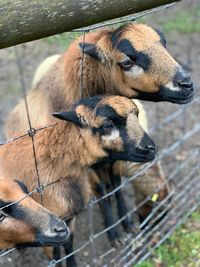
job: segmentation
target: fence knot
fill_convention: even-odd
[[[48,267],[52,267],[56,266],[57,261],[54,259],[55,260],[51,260],[48,266]]]
[[[28,135],[31,137],[35,135],[36,131],[35,129],[31,127],[28,131]]]
[[[41,185],[37,187],[36,190],[37,193],[41,193],[45,188],[45,186],[43,185]]]

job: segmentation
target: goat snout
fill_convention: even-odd
[[[137,153],[139,157],[143,158],[144,161],[149,161],[154,159],[157,151],[157,149],[153,141],[149,138],[147,134],[145,133],[141,141],[136,150],[137,150]]]
[[[52,233],[53,234],[63,236],[61,235],[65,236],[69,236],[70,234],[70,233],[69,229],[64,221],[58,218],[55,219],[55,218],[51,221],[50,226],[50,230]]]
[[[173,82],[175,87],[179,87],[181,89],[188,91],[193,91],[193,83],[190,76],[181,68],[182,69],[178,69],[174,78]]]
[[[156,153],[156,149],[155,145],[139,145],[138,148],[139,151],[143,153]]]
[[[156,151],[156,147],[152,145],[147,145],[146,148],[148,151],[155,152]]]

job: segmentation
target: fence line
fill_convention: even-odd
[[[173,231],[177,225],[184,221],[190,214],[200,206],[200,198],[198,192],[200,189],[200,184],[198,180],[199,162],[196,166],[192,166],[192,170],[186,175],[184,175],[183,180],[176,184],[175,189],[172,190],[164,200],[158,203],[151,213],[139,226],[140,231],[135,237],[131,234],[127,235],[124,246],[119,253],[110,260],[110,264],[116,264],[113,266],[122,266],[127,267],[136,262],[140,263],[150,256],[157,247],[164,242]],[[112,225],[95,234],[94,229],[94,207],[101,201],[112,196],[118,191],[128,186],[134,180],[144,173],[156,163],[163,160],[173,152],[178,149],[197,134],[200,132],[200,123],[197,124],[187,132],[185,128],[186,113],[189,109],[200,103],[200,96],[197,96],[191,103],[180,107],[162,120],[155,124],[150,129],[150,133],[154,133],[158,130],[160,130],[167,126],[168,124],[182,116],[183,121],[182,132],[182,136],[177,140],[166,148],[161,151],[158,156],[153,162],[145,164],[131,177],[124,180],[120,185],[110,192],[100,198],[91,200],[88,204],[89,232],[89,237],[82,245],[71,253],[57,260],[50,261],[48,266],[53,267],[67,259],[72,255],[75,255],[87,247],[91,247],[91,253],[93,261],[91,266],[97,266],[98,259],[103,259],[116,252],[116,248],[112,248],[98,256],[96,243],[100,237],[119,224],[127,217],[136,212],[138,209],[151,200],[152,196],[148,196],[138,205],[129,210],[127,214],[118,220]],[[37,132],[50,127],[56,127],[56,124],[49,125],[36,129],[32,128],[30,119],[26,94],[26,88],[23,76],[23,69],[20,60],[18,48],[16,46],[15,51],[16,60],[24,99],[25,103],[29,128],[27,133],[9,140],[0,144],[2,146],[15,141],[26,136],[30,136],[33,147],[33,154],[35,161],[35,167],[37,175],[38,186],[26,196],[1,208],[0,211],[9,206],[17,203],[30,196],[34,193],[39,193],[41,197],[41,203],[43,203],[41,192],[51,185],[59,181],[43,185],[40,182],[40,177],[37,162],[37,156],[34,144],[34,136]],[[170,4],[134,15],[128,17],[75,30],[73,32],[83,32],[83,44],[85,41],[85,33],[95,29],[120,23],[129,22],[150,14],[172,6],[174,4]],[[185,168],[192,165],[193,161],[198,158],[200,151],[199,147],[194,147],[191,152],[191,155],[173,170],[171,174],[167,177],[166,182],[174,181],[176,176]],[[84,54],[83,51],[81,59],[80,94],[82,97],[83,85],[83,76]],[[162,234],[158,242],[154,245],[151,244],[153,236],[156,232]],[[3,250],[0,255],[0,258],[5,256],[9,253],[14,252],[17,248],[13,248],[8,250]],[[177,221],[173,224],[169,223],[170,218],[176,213]],[[191,57],[190,49],[188,49],[187,60],[190,61]],[[158,193],[164,185],[157,188],[154,193]],[[188,200],[188,195],[194,196]],[[174,208],[172,203],[176,203],[178,201]],[[167,212],[164,218],[161,217]],[[191,42],[195,41],[191,37]],[[158,212],[163,207],[162,212]],[[158,232],[161,227],[162,231]],[[136,252],[137,248],[140,251]]]

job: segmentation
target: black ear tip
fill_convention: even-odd
[[[51,114],[53,115],[51,116],[53,116],[59,119],[63,119],[63,117],[61,113],[55,112]]]
[[[83,49],[85,53],[85,51],[88,52],[86,51],[96,50],[96,48],[95,44],[91,43],[80,42],[79,45],[79,46],[82,51]]]
[[[89,47],[91,46],[83,42],[80,42],[79,44],[79,48],[85,52],[88,48]]]

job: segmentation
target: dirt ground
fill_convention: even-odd
[[[16,63],[14,49],[11,47],[0,51],[0,140],[5,142],[4,129],[4,122],[9,112],[16,104],[22,96],[21,87],[18,70]],[[199,90],[200,75],[199,77],[200,61],[200,42],[199,33],[192,32],[188,34],[183,34],[176,31],[171,31],[166,33],[167,45],[168,49],[177,60],[187,67],[195,84],[196,90],[195,98],[200,96]],[[45,40],[39,40],[33,42],[27,43],[20,46],[20,50],[22,53],[23,75],[27,89],[29,88],[31,83],[34,72],[39,63],[49,55],[61,53],[64,51],[63,45],[58,45],[54,42],[49,42]],[[161,150],[169,146],[182,136],[183,133],[191,129],[200,122],[199,116],[200,112],[199,102],[193,104],[176,120],[153,133],[154,139],[159,146]],[[14,252],[7,256],[0,258],[0,266],[5,267],[41,267],[48,266],[49,261],[40,248],[32,248]],[[176,17],[177,12],[187,10],[190,6],[191,2],[194,9],[199,7],[198,0],[191,1],[187,0],[181,2],[167,11],[161,11],[142,19],[150,25],[160,29],[165,21],[172,19]],[[199,134],[194,136],[176,152],[165,158],[163,162],[163,167],[166,175],[169,175],[176,166],[187,157],[188,153],[195,147],[200,146]],[[178,109],[178,105],[166,103],[150,103],[144,102],[145,107],[148,112],[150,126],[162,121],[165,117]],[[75,235],[75,248],[79,248],[88,239],[90,232],[88,211],[84,211],[77,219]],[[77,254],[78,266],[92,266],[91,259],[93,257],[91,245],[90,245]],[[94,242],[97,253],[96,257],[111,249],[105,234]],[[103,221],[97,205],[94,210],[93,221],[94,219],[94,232],[97,233],[103,229]],[[127,201],[130,209],[134,206],[133,195],[130,184],[125,190]],[[110,261],[112,254],[109,254],[105,261]],[[120,229],[122,237],[126,237],[121,228]],[[176,179],[182,179],[179,174]],[[103,262],[97,265],[103,266]],[[111,204],[115,205],[114,200]],[[195,21],[199,22],[199,18]]]

